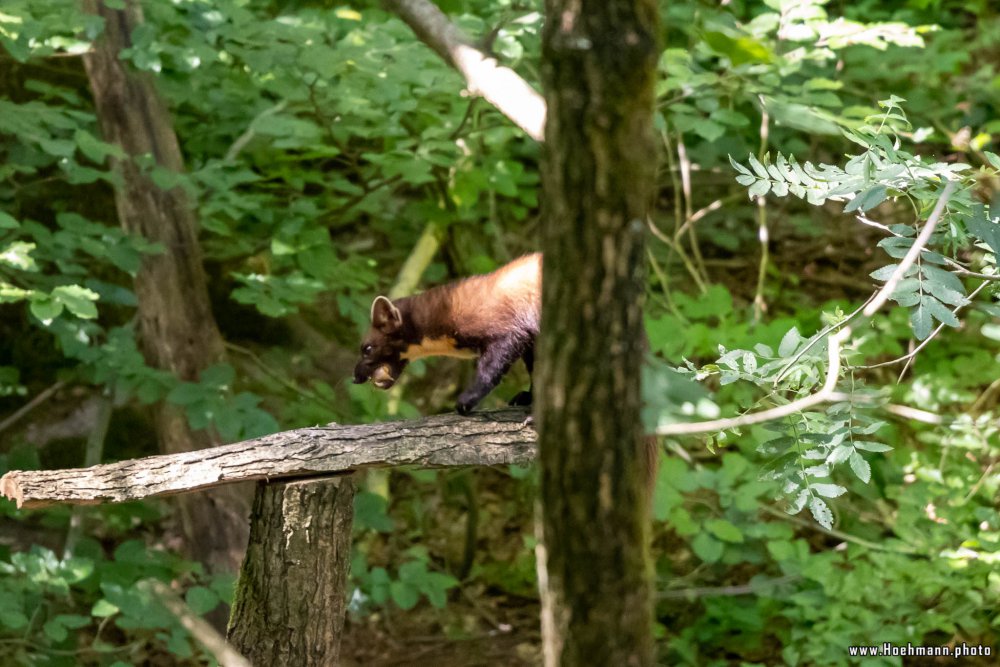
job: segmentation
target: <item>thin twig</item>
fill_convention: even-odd
[[[280,112],[287,106],[287,102],[283,100],[277,104],[259,113],[249,124],[246,130],[238,137],[227,151],[224,157],[224,162],[231,162],[235,161],[239,154],[253,138],[256,132],[255,127],[258,122],[267,117]]]
[[[59,380],[38,394],[27,403],[5,419],[0,424],[0,433],[4,432],[37,407],[47,400],[66,384],[64,380]]]
[[[868,370],[897,364],[903,362],[909,363],[912,359],[942,331],[946,325],[941,322],[931,333],[931,334],[912,350],[905,355],[892,360],[869,365],[861,366],[855,368]],[[975,296],[991,283],[984,282],[970,293],[968,297],[970,303]],[[955,314],[969,303],[951,309]]]
[[[693,218],[693,195],[691,183],[691,163],[688,157],[684,141],[683,134],[679,134],[677,144],[678,161],[684,197],[684,205],[685,221]],[[701,253],[697,235],[694,227],[688,226],[688,235],[690,239],[692,254],[697,269],[705,282],[708,283],[708,276]],[[679,235],[675,235],[676,240]]]
[[[997,462],[993,460],[987,467],[975,484],[971,488],[968,493],[957,505],[960,506],[967,504],[977,493],[985,481],[991,474]]]
[[[760,322],[766,309],[766,303],[764,299],[764,292],[767,269],[769,261],[769,233],[766,198],[762,196],[757,198],[758,230],[758,238],[761,248],[761,254],[756,287],[753,303],[754,313],[754,322]],[[769,138],[769,115],[763,97],[760,95],[761,121],[759,133],[760,143],[758,154],[758,159],[763,163],[767,153]]]
[[[675,233],[674,239],[678,240],[680,236],[701,219],[710,213],[721,208],[724,205],[742,198],[742,193],[721,198],[700,209],[689,216]]]
[[[838,539],[874,550],[911,556],[924,556],[928,555],[912,547],[891,547],[864,539],[835,529],[828,529],[787,513],[782,510],[765,505],[759,507],[766,513],[788,522],[825,533]]]
[[[766,201],[764,197],[757,197],[758,225],[758,238],[761,249],[761,253],[758,271],[757,281],[753,303],[754,311],[754,322],[760,322],[766,309],[766,303],[763,295],[769,258],[769,230],[767,220],[767,214]]]
[[[650,229],[654,236],[669,247],[674,252],[678,255],[686,269],[692,278],[700,292],[704,294],[707,290],[707,286],[688,256],[680,244],[675,242],[655,225],[651,217],[647,216],[647,222]]]

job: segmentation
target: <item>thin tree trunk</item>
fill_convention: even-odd
[[[545,665],[652,665],[653,661],[647,498],[648,449],[640,419],[640,373],[643,355],[644,229],[655,176],[655,154],[652,126],[658,33],[657,4],[651,0],[547,0],[542,72],[548,108],[543,166],[544,204],[542,247],[544,254],[543,326],[539,346],[537,409],[541,487],[539,571]]]
[[[338,664],[340,640],[347,605],[346,584],[350,560],[355,483],[352,475],[279,483],[259,482],[254,500],[250,539],[237,588],[229,630],[229,641],[256,666],[291,665],[298,667],[329,666]]]
[[[196,381],[201,370],[224,359],[223,341],[212,315],[197,235],[197,222],[190,203],[181,188],[161,189],[150,179],[150,165],[142,166],[137,158],[150,159],[155,167],[178,173],[183,172],[183,160],[167,109],[158,95],[150,75],[129,69],[119,53],[131,45],[131,33],[143,20],[137,0],[127,0],[124,10],[109,9],[101,0],[83,0],[86,11],[101,16],[105,22],[104,32],[84,59],[104,139],[122,148],[127,156],[113,163],[122,181],[114,193],[118,217],[123,229],[162,245],[162,253],[145,257],[135,280],[142,350],[149,366],[169,371],[180,380]],[[242,491],[229,488],[178,499],[187,545],[192,556],[208,564],[211,569],[237,569],[247,538],[246,515],[248,508]],[[195,450],[218,444],[209,431],[192,431],[182,410],[165,402],[157,408],[157,431],[161,452],[170,453]]]

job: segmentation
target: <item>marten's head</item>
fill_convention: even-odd
[[[365,383],[370,379],[375,386],[381,389],[388,389],[393,386],[408,363],[407,359],[402,358],[402,354],[408,346],[402,335],[403,320],[401,312],[387,297],[379,296],[374,301],[371,308],[371,326],[364,338],[361,347],[361,358],[354,369],[354,383],[359,384]]]

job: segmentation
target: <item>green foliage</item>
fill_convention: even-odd
[[[68,665],[96,659],[106,664],[126,655],[137,661],[168,655],[174,660],[194,659],[200,655],[200,650],[179,620],[169,612],[145,589],[135,585],[148,578],[168,582],[178,579],[204,583],[190,586],[186,594],[187,603],[195,613],[204,614],[231,600],[233,579],[229,577],[209,579],[200,573],[200,566],[149,548],[137,541],[123,541],[109,559],[95,540],[87,539],[78,543],[73,557],[61,558],[48,549],[33,547],[30,551],[14,553],[0,564],[0,658],[6,664]]]
[[[372,604],[381,605],[390,601],[397,607],[403,610],[413,609],[424,596],[433,607],[442,608],[446,603],[448,590],[458,585],[458,581],[451,575],[431,570],[426,552],[417,546],[409,550],[409,555],[414,558],[403,563],[393,577],[384,567],[368,568],[364,556],[358,553],[352,563],[352,576],[358,587],[352,598],[352,611],[358,613]]]
[[[857,329],[842,351],[837,401],[771,423],[667,444],[653,503],[660,589],[664,651],[670,664],[847,664],[847,644],[941,642],[968,638],[995,644],[998,552],[996,379],[1000,370],[996,309],[972,273],[994,275],[1000,245],[995,198],[1000,78],[995,56],[1000,20],[992,3],[916,0],[900,3],[749,0],[729,3],[666,1],[656,120],[665,155],[653,226],[647,329],[652,360],[644,373],[645,423],[653,427],[779,407],[818,390],[828,371],[827,337],[844,326],[871,287],[885,282],[912,245],[947,181],[958,184],[936,232],[891,296],[896,307]],[[462,79],[372,1],[346,7],[236,0],[144,3],[145,20],[123,58],[151,76],[169,106],[186,161],[186,173],[166,172],[145,155],[137,160],[159,188],[183,187],[196,207],[213,308],[228,343],[227,357],[194,380],[149,367],[139,349],[132,277],[163,249],[119,230],[112,192],[120,149],[103,141],[79,59],[102,29],[101,21],[57,0],[4,0],[0,19],[0,247],[0,405],[4,418],[59,379],[74,392],[104,392],[117,398],[106,459],[152,453],[152,442],[136,442],[128,416],[149,428],[146,406],[164,400],[183,409],[191,424],[232,440],[309,424],[405,418],[449,407],[463,371],[447,362],[417,363],[393,395],[345,382],[373,294],[388,292],[425,228],[442,242],[421,286],[484,270],[538,246],[539,149],[486,103],[462,94]],[[68,522],[65,509],[25,514],[2,502],[0,518],[16,537],[0,546],[0,662],[40,664],[202,662],[188,635],[134,584],[146,578],[178,582],[191,609],[203,614],[231,595],[231,583],[205,578],[196,566],[131,540],[137,531],[157,543],[160,513],[152,503],[101,508],[70,560],[29,543],[60,544]],[[388,497],[366,491],[356,497],[352,611],[363,616],[397,608],[469,635],[470,618],[530,603],[534,594],[533,469],[513,469],[509,475],[479,470],[467,491],[448,474],[393,472]],[[493,37],[492,52],[537,83],[541,3],[459,0],[439,3],[470,35]],[[2,433],[0,469],[39,467],[56,456],[75,457],[77,441],[34,445],[18,425]],[[930,344],[896,377],[913,338]],[[863,222],[844,234],[834,210]],[[900,418],[900,407],[918,409],[926,424]],[[770,256],[760,256],[761,229],[768,233]],[[60,421],[40,411],[25,422]],[[447,598],[462,577],[463,599]]]

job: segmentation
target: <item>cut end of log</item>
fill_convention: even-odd
[[[0,477],[0,494],[15,502],[19,510],[23,504],[23,492],[17,480],[17,471],[11,471]]]

